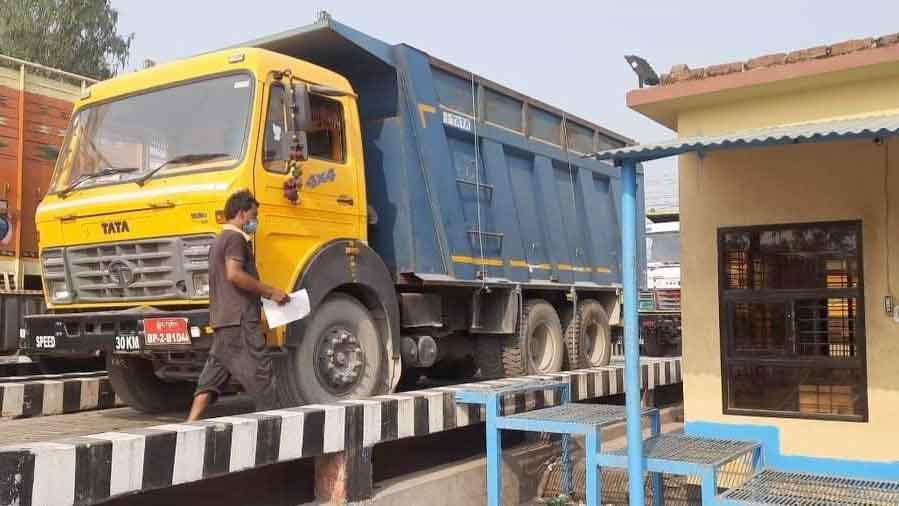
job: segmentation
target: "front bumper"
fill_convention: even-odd
[[[145,355],[161,352],[200,350],[208,350],[212,343],[212,334],[209,325],[208,309],[176,311],[166,311],[150,308],[139,308],[120,311],[111,311],[34,315],[25,317],[25,327],[21,333],[20,349],[30,356],[55,356],[76,357],[95,356],[102,353]],[[151,318],[187,318],[191,344],[163,345],[147,346],[143,320]]]

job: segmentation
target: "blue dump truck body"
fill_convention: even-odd
[[[363,128],[368,199],[372,216],[369,241],[400,283],[413,277],[433,283],[489,280],[522,283],[578,284],[582,286],[613,287],[621,284],[619,221],[619,170],[614,166],[584,157],[598,150],[624,146],[629,139],[461,69],[405,44],[389,45],[325,17],[312,25],[242,44],[261,47],[309,61],[346,76],[358,94]],[[642,174],[638,180],[640,216],[643,212]],[[645,251],[640,251],[638,263],[645,266]]]

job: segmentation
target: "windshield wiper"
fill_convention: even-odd
[[[61,198],[65,198],[67,196],[79,186],[87,181],[101,177],[116,174],[135,172],[140,169],[133,167],[110,167],[96,172],[82,175],[66,187],[59,191],[57,195]]]
[[[188,154],[175,157],[162,163],[139,178],[135,182],[142,187],[146,182],[149,179],[161,170],[173,164],[194,163],[230,156],[232,156],[228,153],[199,153],[197,154]]]

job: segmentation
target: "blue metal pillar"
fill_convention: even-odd
[[[628,468],[629,502],[630,506],[645,506],[643,476],[642,450],[643,444],[641,421],[641,379],[638,331],[637,256],[637,212],[636,161],[626,159],[621,166],[621,179],[622,183],[621,202],[622,274],[624,303],[623,310],[625,353],[625,384],[627,421],[626,425],[628,456]]]
[[[571,497],[573,484],[571,479],[573,478],[571,452],[571,436],[568,434],[562,434],[561,438],[562,460],[562,490],[564,495]],[[571,402],[571,388],[570,383],[559,391],[561,399],[561,404],[567,404]]]
[[[662,473],[656,472],[651,473],[653,492],[653,506],[663,506],[664,502],[664,485]],[[660,413],[656,410],[651,417],[651,435],[656,436],[660,434],[661,430],[661,426]]]
[[[586,464],[585,462],[586,488],[585,493],[587,506],[600,506],[602,497],[601,480],[601,471],[597,463],[597,457],[600,450],[600,445],[599,440],[601,436],[599,428],[586,434],[585,442]]]
[[[487,401],[486,408],[486,437],[487,473],[487,502],[488,506],[501,506],[502,476],[502,459],[501,430],[497,428],[496,418],[500,416],[500,396],[494,395]]]

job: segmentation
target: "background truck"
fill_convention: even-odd
[[[43,313],[44,301],[41,286],[35,214],[39,202],[48,189],[56,159],[74,104],[84,88],[95,80],[0,54],[0,376],[62,371],[103,366],[95,360],[44,360],[42,364],[18,352],[20,332],[24,327],[24,315]]]
[[[682,344],[681,322],[680,271],[680,234],[677,210],[647,212],[648,223],[646,227],[647,277],[647,289],[640,292],[639,307],[639,321],[644,354],[648,356],[680,356]]]
[[[223,203],[234,190],[251,187],[262,206],[254,246],[262,279],[290,291],[307,288],[313,309],[310,317],[266,335],[274,353],[280,394],[295,404],[386,393],[404,377],[478,372],[483,377],[540,373],[606,364],[610,354],[610,325],[618,325],[620,273],[618,210],[619,169],[587,157],[596,150],[625,145],[631,140],[454,66],[407,45],[388,45],[323,16],[315,24],[230,48],[136,72],[92,86],[76,108],[49,193],[38,212],[45,291],[52,314],[28,317],[25,349],[57,357],[86,352],[104,353],[116,394],[137,409],[148,411],[185,406],[213,338],[208,323],[207,249],[224,221]]]

